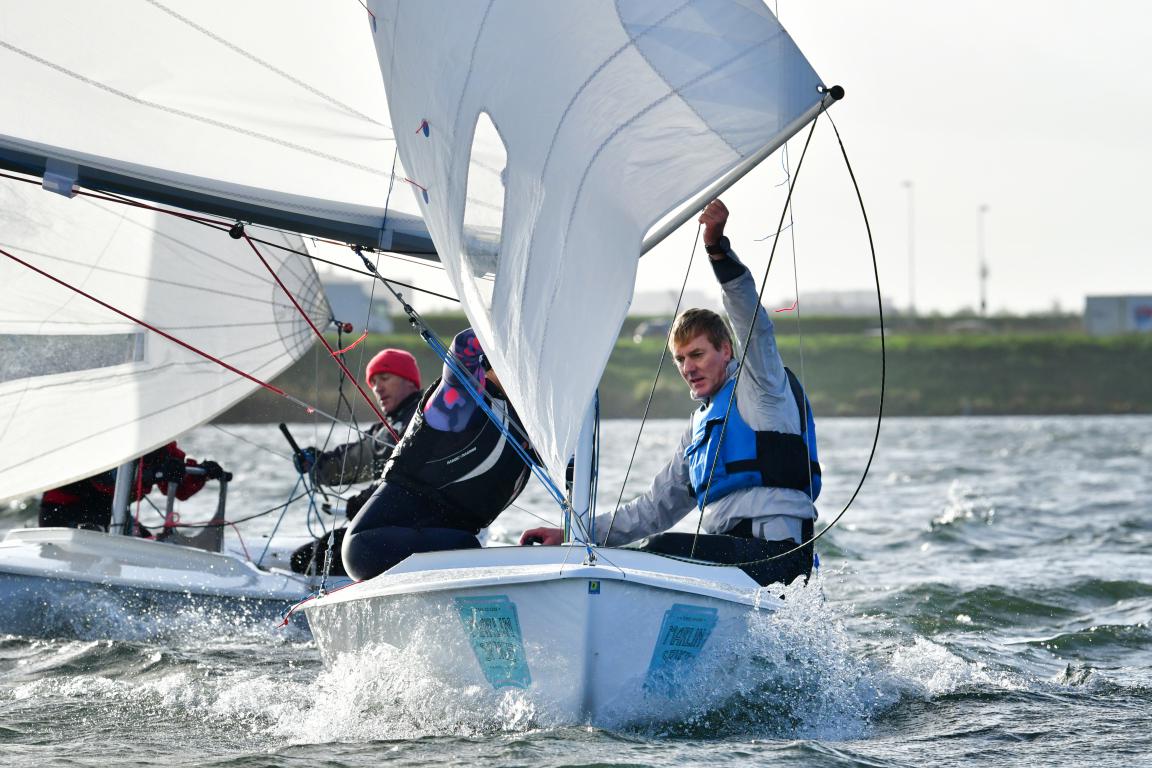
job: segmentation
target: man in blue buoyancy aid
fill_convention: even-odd
[[[676,317],[670,346],[679,371],[700,405],[668,464],[658,473],[647,492],[612,513],[598,515],[594,526],[600,543],[614,547],[650,537],[641,549],[683,555],[685,538],[663,533],[696,508],[703,510],[703,531],[746,539],[730,562],[767,561],[746,569],[759,583],[788,582],[811,573],[813,556],[811,541],[821,478],[816,447],[815,427],[808,401],[795,377],[785,368],[777,348],[772,321],[758,301],[757,289],[749,271],[735,256],[723,232],[729,213],[721,200],[713,200],[702,213],[703,239],[715,274],[722,287],[724,305],[736,331],[743,339],[755,316],[755,326],[740,374],[731,336],[722,318],[711,310],[691,309]],[[558,528],[537,528],[525,532],[520,543],[559,544],[562,538]],[[709,553],[732,539],[705,542],[694,551],[697,558],[712,559]]]
[[[469,394],[453,369],[446,364],[441,378],[429,388],[401,440],[387,462],[378,488],[348,526],[342,549],[342,558],[347,574],[359,581],[374,577],[414,553],[480,547],[477,535],[514,501],[526,484],[530,470],[500,429]],[[474,332],[469,328],[454,337],[452,353],[493,412],[526,447],[523,428],[486,360]]]

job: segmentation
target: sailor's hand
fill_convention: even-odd
[[[301,474],[307,474],[314,466],[316,462],[317,454],[315,447],[307,447],[294,454],[293,459],[295,470]]]
[[[204,471],[206,476],[210,479],[218,480],[223,477],[225,473],[222,467],[217,462],[210,460],[206,460],[199,465]]]
[[[522,535],[520,539],[520,545],[526,545],[539,544],[549,546],[560,545],[563,541],[563,532],[560,528],[542,527],[526,530]]]
[[[703,241],[706,246],[715,245],[723,235],[725,226],[729,215],[728,210],[720,199],[715,199],[706,206],[698,220],[704,226]]]

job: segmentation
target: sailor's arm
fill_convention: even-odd
[[[688,476],[683,454],[692,434],[690,429],[683,436],[677,449],[670,460],[656,476],[646,492],[617,510],[596,516],[594,535],[597,542],[606,546],[622,545],[666,530],[678,522],[695,507],[695,501],[688,489]],[[520,540],[521,544],[541,543],[547,545],[562,544],[562,532],[560,528],[542,527],[525,531]]]
[[[313,469],[313,477],[316,481],[325,485],[337,485],[372,480],[377,439],[389,439],[387,432],[381,428],[362,435],[359,440],[341,446],[331,451],[320,454]]]
[[[703,239],[716,277],[721,286],[724,305],[733,325],[735,345],[743,345],[755,317],[754,331],[748,342],[748,349],[743,351],[744,375],[750,377],[767,393],[782,396],[787,383],[784,366],[778,350],[771,318],[760,303],[754,279],[746,266],[739,261],[723,233],[729,213],[720,200],[714,200],[706,207],[699,220],[704,226]]]
[[[689,491],[689,481],[684,453],[691,437],[690,428],[684,434],[675,452],[669,461],[657,474],[646,492],[616,510],[615,515],[611,512],[595,516],[595,539],[605,546],[619,546],[658,533],[666,531],[682,519],[695,507],[695,500]]]

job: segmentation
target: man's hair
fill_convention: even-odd
[[[699,308],[693,308],[685,311],[676,318],[672,326],[671,341],[673,345],[683,344],[704,333],[715,348],[719,350],[724,342],[728,342],[733,347],[728,327],[723,318],[711,310]]]

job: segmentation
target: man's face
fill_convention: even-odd
[[[725,383],[727,362],[732,358],[731,344],[725,341],[719,348],[714,346],[705,334],[702,333],[683,343],[672,343],[672,352],[679,372],[688,384],[693,395],[698,398],[712,397]]]
[[[373,376],[370,381],[370,386],[374,391],[381,406],[386,413],[393,411],[412,393],[418,390],[417,386],[409,380],[390,373],[381,373]]]

